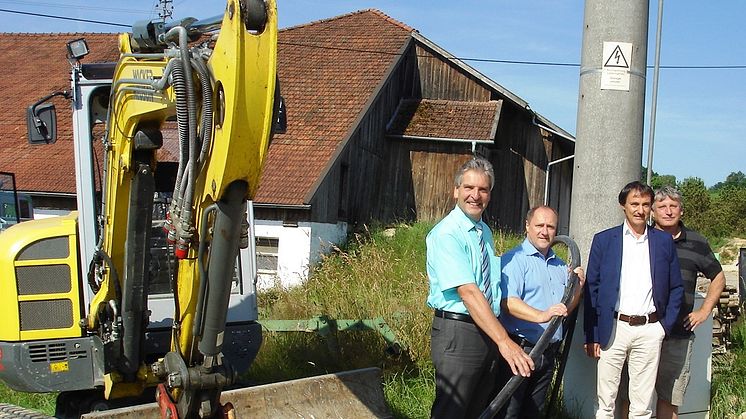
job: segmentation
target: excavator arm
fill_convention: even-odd
[[[184,417],[217,415],[220,391],[235,380],[235,374],[222,353],[232,276],[240,244],[247,241],[246,203],[256,192],[277,112],[276,89],[277,18],[275,0],[228,0],[223,16],[203,21],[185,20],[174,26],[152,21],[137,25],[132,34],[119,35],[120,56],[112,82],[105,148],[105,171],[102,209],[99,224],[99,238],[89,276],[96,289],[85,324],[89,332],[101,335],[106,359],[105,394],[108,399],[137,395],[147,386],[158,384],[163,410]],[[175,119],[178,129],[179,163],[166,227],[176,266],[170,283],[175,297],[171,349],[165,357],[149,365],[144,358],[144,335],[148,320],[147,301],[150,231],[153,208],[154,174],[158,169],[158,150],[163,147],[165,126]]]

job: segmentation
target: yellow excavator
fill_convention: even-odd
[[[78,174],[78,211],[68,216],[21,223],[3,232],[0,241],[0,378],[19,391],[58,392],[58,416],[78,416],[104,403],[106,408],[125,405],[153,387],[162,417],[222,417],[221,390],[232,385],[257,353],[261,337],[252,282],[242,277],[241,248],[250,248],[246,202],[255,194],[275,122],[282,118],[276,70],[277,17],[275,0],[228,0],[223,15],[204,20],[186,19],[169,25],[161,21],[140,22],[119,38],[120,59],[112,66],[74,62],[88,50],[83,41],[67,45],[73,68],[73,91],[57,93],[73,100],[74,119],[80,109],[92,110],[89,120],[75,120],[75,130],[90,130],[96,119],[105,122],[100,204],[95,206],[92,141],[76,141],[76,167]],[[29,141],[55,141],[54,108],[42,100],[28,109]],[[178,166],[168,172],[173,182],[167,201],[159,200],[159,169],[168,166],[157,158],[167,133],[176,131]],[[153,216],[164,207],[163,233],[153,231]],[[152,243],[162,236],[167,254],[153,255]],[[170,311],[159,306],[151,291],[159,286]]]

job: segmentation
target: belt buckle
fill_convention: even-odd
[[[647,323],[647,316],[632,315],[630,316],[629,317],[629,322],[628,322],[631,326],[635,326],[644,325]]]

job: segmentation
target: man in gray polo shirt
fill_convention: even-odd
[[[656,191],[653,213],[656,227],[673,235],[683,281],[684,297],[678,318],[670,335],[663,341],[656,383],[657,401],[657,419],[678,418],[678,408],[682,405],[690,374],[690,364],[694,335],[693,330],[708,318],[719,299],[725,285],[725,278],[720,264],[716,259],[706,239],[698,233],[685,227],[681,220],[683,210],[680,193],[674,188],[667,186]],[[711,280],[702,306],[697,310],[693,310],[694,298],[698,272]]]

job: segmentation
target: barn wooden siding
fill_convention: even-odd
[[[429,49],[422,45],[416,44],[417,62],[417,75],[415,79],[419,82],[420,98],[466,101],[486,102],[494,98],[490,89],[480,81],[465,73],[458,67],[433,54]]]
[[[376,220],[385,222],[392,221],[393,218],[384,217],[385,208],[393,204],[388,199],[398,199],[387,192],[385,197],[380,195],[380,185],[397,183],[399,179],[392,177],[392,173],[386,171],[386,162],[389,152],[389,143],[385,140],[386,126],[394,113],[401,98],[406,97],[416,91],[413,78],[414,72],[406,70],[413,65],[414,56],[411,39],[383,85],[334,161],[310,201],[312,208],[312,221],[329,222],[345,221],[352,224],[367,223]]]
[[[519,107],[480,80],[434,55],[427,47],[413,41],[396,66],[328,171],[310,201],[313,221],[328,222],[346,221],[354,225],[376,221],[386,222],[421,220],[438,220],[454,207],[453,192],[453,176],[458,167],[473,155],[471,142],[460,143],[424,140],[395,139],[386,137],[386,127],[402,97],[470,101],[504,100],[494,145],[477,145],[475,153],[489,159],[495,167],[496,182],[485,218],[490,225],[500,229],[519,232],[523,231],[525,215],[529,208],[543,203],[546,168],[548,163],[572,153],[572,146],[558,146],[558,137],[533,124],[533,112]],[[559,210],[561,225],[568,225],[572,165],[570,161],[553,166],[550,183],[550,205]]]

